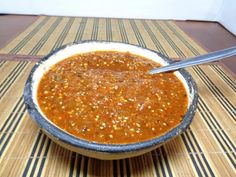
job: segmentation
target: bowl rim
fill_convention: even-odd
[[[66,48],[71,46],[76,45],[87,43],[107,43],[130,45],[139,48],[153,52],[164,60],[168,65],[174,61],[155,51],[144,47],[132,44],[127,43],[98,40],[95,41],[91,40],[85,40],[64,45],[56,49],[48,54],[35,64],[30,73],[26,82],[23,94],[25,104],[30,116],[40,127],[42,129],[58,140],[75,147],[98,152],[111,153],[116,153],[129,152],[146,149],[155,146],[157,146],[173,138],[179,134],[186,130],[191,123],[195,114],[198,100],[198,93],[197,86],[191,75],[184,69],[181,69],[178,71],[184,78],[190,93],[193,94],[192,102],[189,106],[187,111],[182,121],[179,125],[158,137],[148,140],[135,143],[123,144],[105,144],[93,142],[76,137],[63,130],[59,128],[49,120],[45,119],[43,115],[39,111],[33,99],[33,92],[32,88],[33,82],[32,83],[34,73],[40,65],[58,52]]]

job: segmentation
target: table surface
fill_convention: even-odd
[[[40,16],[28,23],[28,27],[19,33],[0,49],[0,167],[0,176],[234,176],[236,172],[235,144],[236,138],[235,125],[236,111],[235,107],[236,103],[236,86],[234,77],[220,64],[204,65],[187,69],[195,79],[199,90],[199,100],[197,112],[191,125],[186,132],[153,151],[141,156],[124,160],[104,161],[89,158],[62,148],[49,139],[30,118],[25,107],[22,96],[24,85],[31,69],[37,61],[51,51],[67,43],[83,40],[97,40],[120,41],[138,45],[152,49],[172,58],[184,58],[206,53],[208,51],[192,37],[183,31],[185,27],[177,22],[168,21],[100,18],[76,17],[56,17]]]

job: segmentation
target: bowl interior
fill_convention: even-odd
[[[52,66],[61,61],[69,57],[74,55],[79,54],[95,51],[109,51],[107,50],[113,51],[128,52],[145,57],[163,65],[168,65],[171,61],[157,53],[147,49],[132,45],[120,43],[104,42],[100,43],[94,42],[87,42],[89,43],[84,43],[73,45],[69,45],[57,51],[56,51],[45,60],[42,61],[38,63],[38,66],[33,75],[32,82],[33,82],[32,87],[33,85],[33,97],[34,101],[38,106],[37,99],[37,91],[38,85],[44,73],[48,71]],[[182,82],[184,85],[188,95],[188,106],[190,105],[192,97],[191,96],[189,90],[189,88],[184,77],[180,72],[176,71],[175,74]],[[40,111],[41,111],[39,107],[37,107]],[[41,113],[43,115],[44,115],[42,111]]]

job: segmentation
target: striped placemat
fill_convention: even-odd
[[[148,176],[218,176],[236,176],[236,156],[235,152],[236,128],[236,86],[235,81],[220,65],[209,65],[197,66],[188,69],[197,83],[199,90],[199,102],[197,112],[193,122],[186,132],[157,149],[142,156],[128,159],[111,161],[103,161],[82,156],[76,153],[67,150],[57,145],[41,132],[37,126],[30,118],[24,105],[22,95],[24,84],[35,61],[23,60],[18,61],[12,60],[14,56],[35,55],[39,56],[44,55],[64,44],[82,40],[97,40],[120,41],[135,44],[152,49],[172,58],[185,58],[205,53],[207,52],[176,26],[174,22],[168,21],[121,19],[95,18],[52,17],[42,16],[33,24],[1,50],[0,54],[9,54],[9,61],[0,60],[0,176],[79,176]]]

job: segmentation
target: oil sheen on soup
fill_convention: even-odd
[[[60,128],[73,135],[82,139],[99,143],[118,144],[134,143],[152,139],[157,137],[172,129],[180,124],[187,110],[188,102],[187,93],[182,82],[172,72],[152,75],[146,71],[161,65],[151,60],[128,52],[106,51],[96,51],[73,56],[63,60],[51,67],[43,76],[39,84],[37,94],[37,100],[40,108],[46,117]]]

